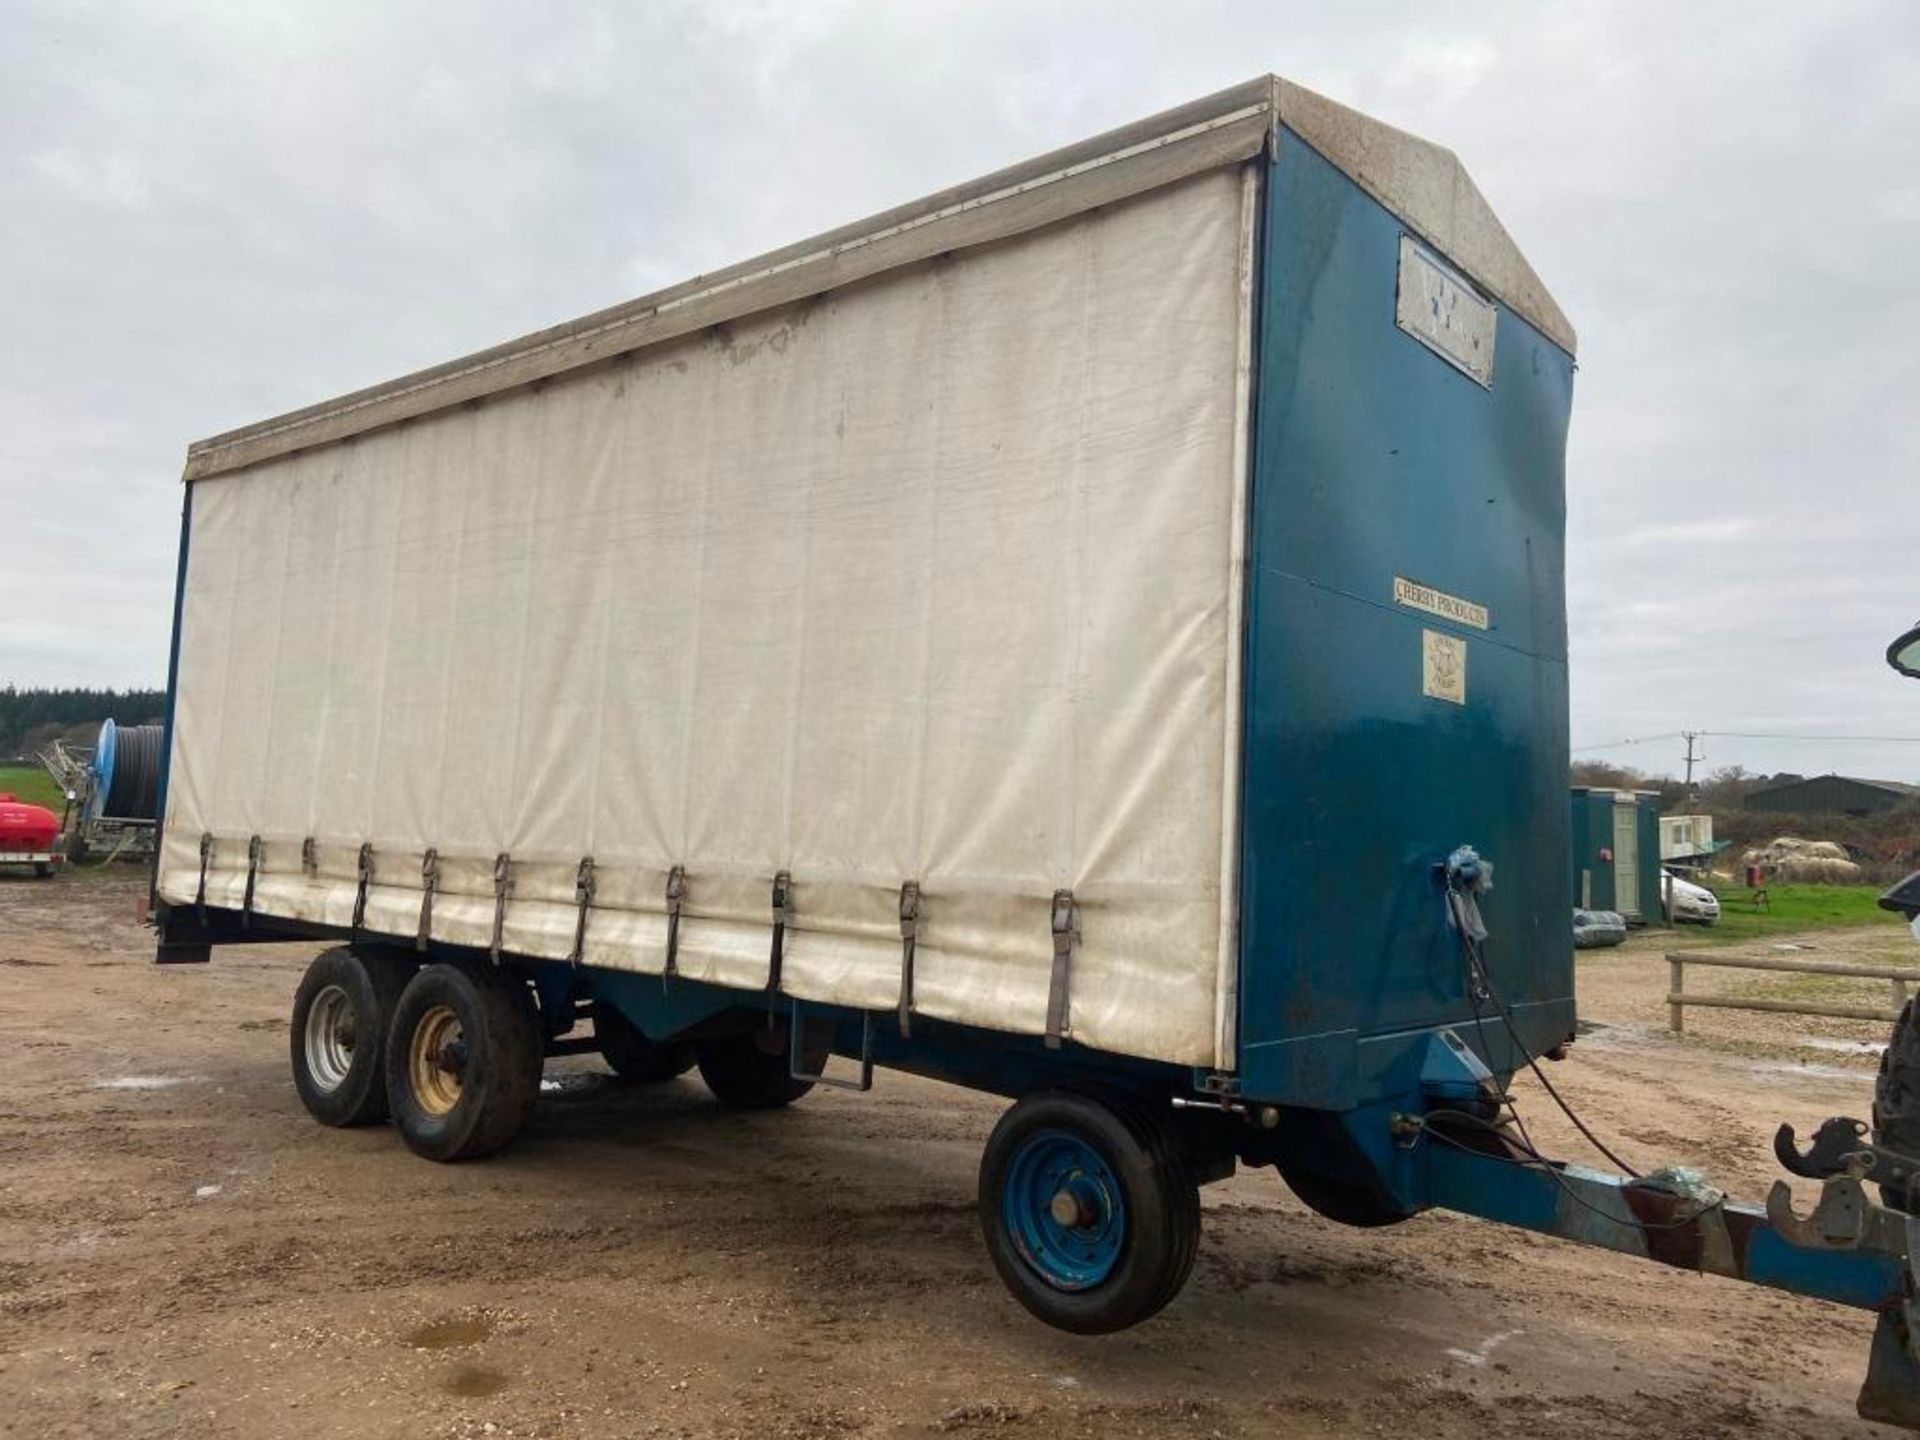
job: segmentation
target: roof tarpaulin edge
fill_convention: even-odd
[[[1260,153],[1275,122],[1285,125],[1346,172],[1468,275],[1571,353],[1576,345],[1572,328],[1452,153],[1274,76],[1263,77],[676,286],[400,378],[199,441],[189,448],[184,476],[188,481],[219,475],[498,393],[839,287],[950,251],[1002,240]]]

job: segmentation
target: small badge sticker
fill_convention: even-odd
[[[1467,666],[1467,643],[1464,638],[1431,630],[1423,630],[1423,695],[1458,705],[1466,704]]]

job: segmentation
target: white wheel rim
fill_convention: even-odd
[[[316,1088],[323,1093],[330,1093],[343,1084],[351,1067],[356,1042],[355,1027],[356,1015],[350,998],[342,987],[330,984],[316,995],[309,1011],[305,1028],[304,1049],[308,1073]]]

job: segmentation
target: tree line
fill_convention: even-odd
[[[133,725],[156,722],[164,717],[166,692],[160,689],[64,688],[21,688],[10,684],[0,688],[0,759],[28,755],[59,737],[89,744],[100,723],[110,718],[120,724]]]

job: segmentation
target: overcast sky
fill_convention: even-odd
[[[1684,730],[1920,737],[1920,689],[1883,666],[1884,647],[1920,610],[1920,4],[1623,5],[714,3],[188,4],[0,3],[0,683],[158,684],[164,678],[183,454],[187,442],[616,302],[1271,70],[1456,150],[1578,328],[1581,344],[1569,472],[1574,747]],[[1709,739],[1708,763],[1920,779],[1920,745]],[[1678,739],[1592,752],[1657,771],[1677,766]]]

